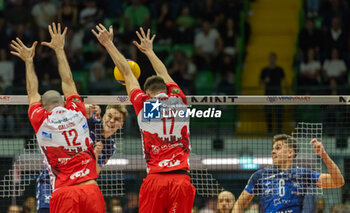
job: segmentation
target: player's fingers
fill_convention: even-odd
[[[63,32],[62,35],[65,36],[67,32],[67,29],[69,28],[65,27]]]
[[[144,31],[142,27],[140,27],[140,31],[143,38],[146,38],[146,36]]]
[[[150,29],[148,29],[147,32],[147,39],[150,39]]]
[[[91,30],[93,34],[97,37],[98,37],[98,35],[93,28],[92,30]]]
[[[54,34],[57,34],[57,31],[55,22],[53,22],[52,25],[52,29]]]
[[[23,48],[14,40],[12,40],[12,45],[16,47],[16,49],[17,47],[19,51],[20,50]]]
[[[113,28],[112,24],[109,28],[109,31],[112,35],[113,33]]]
[[[22,47],[25,46],[21,40],[17,37],[16,36],[16,40]]]
[[[104,25],[103,26],[100,22],[99,25],[99,26],[102,30],[106,30],[107,32],[107,30]]]
[[[39,42],[35,41],[32,46],[31,48],[33,48],[35,50],[36,47],[38,43]]]
[[[10,51],[11,54],[16,56],[19,57],[20,57],[20,54],[19,53],[14,51]]]
[[[42,45],[50,47],[51,46],[50,43],[46,42],[41,42],[41,46]]]
[[[58,34],[61,34],[61,24],[59,22],[57,26]]]
[[[151,42],[153,42],[156,36],[156,35],[155,33],[152,37]]]
[[[18,52],[20,51],[18,47],[13,44],[10,44],[11,47]]]
[[[136,33],[137,36],[140,40],[141,42],[142,38],[139,32],[137,30]]]
[[[49,25],[48,28],[50,36],[53,37],[54,34],[53,33],[51,25]]]
[[[133,41],[133,43],[136,47],[140,49],[142,47],[135,41]]]
[[[96,29],[100,32],[102,32],[102,29],[97,25],[96,24]]]
[[[313,143],[317,142],[317,138],[316,140],[315,138],[311,140],[310,143],[311,144],[315,144]]]

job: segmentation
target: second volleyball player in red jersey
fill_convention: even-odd
[[[187,109],[187,103],[185,95],[169,75],[166,68],[153,51],[153,41],[155,37],[150,38],[150,30],[147,30],[147,36],[141,27],[137,34],[141,43],[134,42],[138,49],[146,55],[150,61],[157,75],[149,77],[144,84],[144,90],[141,90],[139,83],[133,74],[129,65],[124,57],[118,50],[113,43],[113,30],[111,26],[108,32],[102,24],[96,26],[97,32],[93,31],[100,43],[104,46],[125,79],[126,87],[127,92],[136,112],[141,133],[144,156],[147,163],[147,176],[144,180],[141,187],[139,197],[139,212],[144,213],[148,212],[156,213],[173,212],[190,213],[192,208],[195,195],[195,189],[190,182],[189,156],[190,152],[189,131],[189,118],[183,114]]]

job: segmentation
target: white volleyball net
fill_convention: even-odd
[[[347,181],[350,173],[350,148],[347,143],[350,132],[350,116],[347,102],[350,98],[341,96],[237,96],[188,96],[188,102],[191,109],[202,110],[202,116],[193,115],[190,120],[190,131],[191,153],[190,157],[191,183],[196,187],[196,197],[194,205],[199,209],[203,209],[207,206],[213,206],[215,211],[218,194],[225,190],[232,192],[237,200],[242,191],[250,185],[250,192],[256,195],[246,210],[257,205],[263,208],[261,202],[265,196],[275,196],[276,205],[285,201],[292,194],[299,197],[304,210],[315,211],[317,200],[324,200],[329,211],[334,205],[345,203],[350,198],[348,184],[338,189],[320,189],[317,184],[319,174],[329,172],[321,158],[315,154],[310,141],[314,138],[322,142],[328,154],[338,166]],[[39,180],[45,169],[42,156],[27,115],[26,96],[5,96],[8,98],[0,98],[0,187],[1,207],[7,207],[9,203],[23,203],[27,197],[36,195]],[[130,115],[124,120],[124,126],[103,142],[106,156],[101,172],[97,181],[106,200],[119,199],[122,205],[127,205],[133,194],[138,194],[143,179],[147,175],[140,134],[135,113],[126,96],[86,96],[83,102],[100,105],[103,115],[107,104],[119,104],[126,105]],[[273,137],[282,133],[290,135],[293,139],[289,146],[292,150],[294,142],[297,148],[288,172],[283,172],[272,154],[274,148]],[[255,182],[250,183],[254,174],[260,171]],[[100,124],[96,132],[103,132],[103,128]],[[214,117],[217,111],[221,112],[221,117]],[[42,181],[42,185],[51,183]],[[100,141],[105,138],[97,136]],[[45,190],[51,187],[41,187]]]

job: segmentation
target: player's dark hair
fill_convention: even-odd
[[[107,105],[106,110],[107,113],[107,110],[111,109],[115,109],[121,113],[122,115],[123,113],[123,119],[124,119],[128,116],[128,112],[125,106],[123,105]]]
[[[289,135],[285,134],[278,134],[273,137],[273,144],[277,142],[278,141],[282,141],[286,144],[291,148],[293,149],[295,154],[294,155],[294,159],[297,155],[297,154],[299,151],[298,145],[296,139]]]
[[[151,93],[155,93],[163,91],[167,91],[166,83],[164,82],[163,78],[154,75],[147,78],[144,84],[144,91],[145,91],[149,90]]]

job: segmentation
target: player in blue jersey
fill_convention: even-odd
[[[233,212],[238,213],[244,212],[244,210],[255,196],[260,196],[260,205],[264,213],[302,213],[304,197],[308,190],[315,190],[318,188],[338,188],[344,186],[344,179],[339,169],[326,152],[322,143],[315,139],[310,140],[314,152],[322,159],[326,166],[329,173],[318,173],[310,169],[300,168],[293,166],[293,159],[297,156],[298,150],[298,146],[296,140],[290,136],[285,134],[273,136],[273,148],[272,152],[273,166],[259,170],[252,175],[243,191],[235,204]]]
[[[94,105],[86,104],[85,106],[89,130],[90,132],[90,138],[95,142],[95,146],[94,151],[98,160],[96,165],[98,174],[101,170],[101,167],[103,167],[113,155],[115,151],[115,134],[118,130],[122,128],[126,117],[127,117],[128,113],[124,105],[107,105],[105,113],[101,120],[101,110],[98,105]],[[49,174],[46,168],[42,170],[37,179],[36,193],[37,203],[37,207],[38,213],[49,213],[49,203],[51,196],[52,191],[51,187]]]

